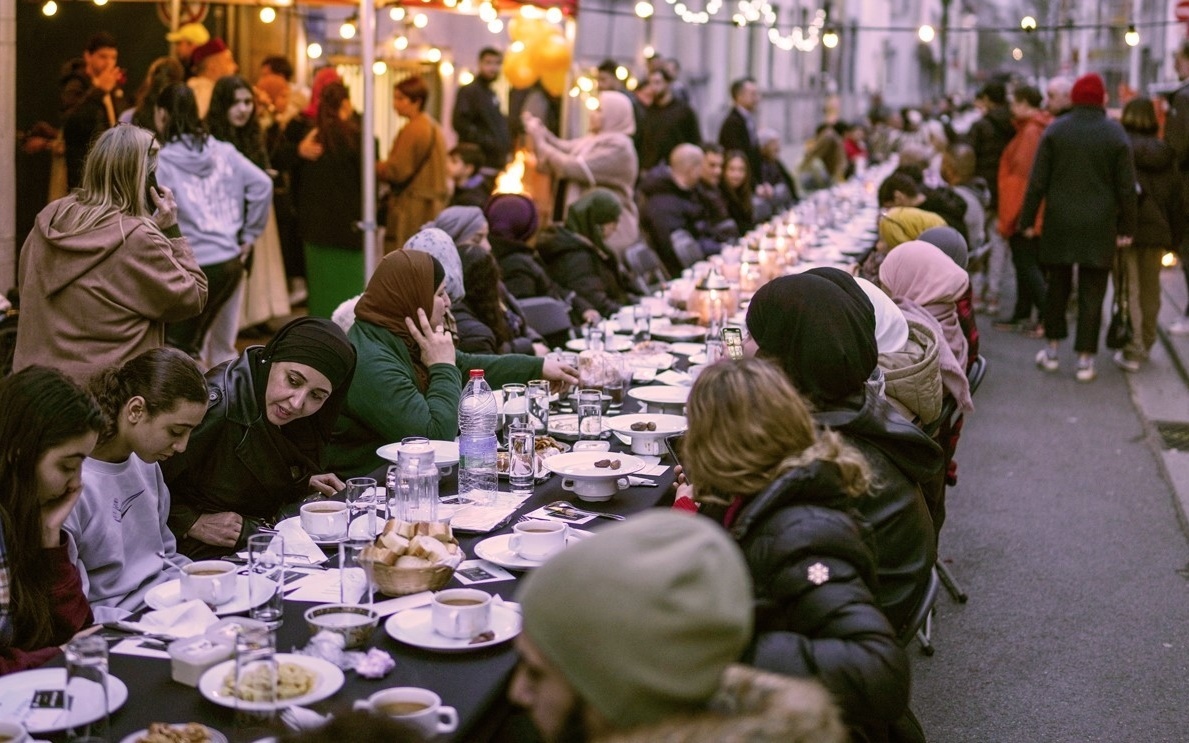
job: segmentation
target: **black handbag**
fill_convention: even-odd
[[[1130,344],[1133,338],[1133,330],[1129,310],[1126,267],[1126,263],[1121,254],[1116,257],[1115,289],[1112,314],[1107,333],[1106,346],[1113,350],[1121,350]]]

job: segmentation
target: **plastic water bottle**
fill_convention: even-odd
[[[470,378],[462,392],[459,405],[459,452],[458,491],[461,499],[482,505],[490,505],[497,491],[497,444],[498,416],[496,399],[485,379],[483,370],[476,369],[470,372]]]

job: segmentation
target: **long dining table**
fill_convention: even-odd
[[[441,695],[444,704],[456,708],[460,724],[451,739],[470,742],[490,739],[510,709],[504,697],[506,685],[518,657],[511,641],[462,653],[440,653],[403,644],[387,635],[383,616],[368,645],[391,654],[396,667],[381,679],[365,679],[348,670],[343,687],[327,699],[309,707],[323,713],[349,709],[353,703],[387,687],[412,686],[427,688]],[[221,731],[234,743],[253,741],[262,737],[260,728],[237,729],[234,710],[211,703],[195,688],[172,681],[170,660],[112,653],[109,672],[129,686],[129,700],[110,717],[112,743],[155,722],[179,723],[197,721]],[[633,486],[618,492],[607,501],[586,503],[562,488],[562,478],[556,475],[535,483],[533,494],[519,506],[503,526],[485,534],[455,533],[467,559],[475,559],[475,545],[490,536],[509,533],[517,518],[554,501],[567,500],[588,511],[626,515],[672,503],[674,474],[671,465],[664,474],[652,478],[656,486]],[[311,636],[302,613],[315,604],[285,600],[283,622],[275,635],[278,653],[305,646]],[[514,579],[472,585],[511,601],[523,572],[510,571]],[[456,489],[456,467],[441,483],[441,493],[448,494]],[[613,521],[597,518],[580,528],[595,530]],[[626,451],[627,447],[611,435],[612,451]],[[386,463],[374,472],[377,482],[384,482]],[[454,577],[446,588],[464,585]],[[500,481],[501,490],[509,487],[506,481]],[[376,594],[377,603],[388,597]]]

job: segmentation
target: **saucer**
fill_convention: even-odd
[[[520,633],[521,625],[521,618],[519,613],[498,603],[493,603],[491,609],[491,630],[494,634],[494,638],[487,641],[473,643],[465,639],[448,638],[433,630],[431,617],[432,607],[424,606],[408,609],[392,615],[385,623],[384,627],[389,636],[398,641],[424,649],[442,652],[465,652],[488,647],[508,641]]]
[[[373,538],[381,533],[385,525],[386,519],[378,513],[376,520],[376,533],[369,536],[367,527],[368,519],[367,513],[363,512],[356,515],[350,523],[348,531],[348,539],[352,541]],[[328,538],[309,535],[316,545],[323,546],[335,546],[344,541],[343,537]],[[293,516],[278,522],[278,528],[282,524],[290,524],[301,531],[300,516]]]
[[[663,340],[675,342],[688,341],[704,338],[706,334],[706,328],[694,325],[682,324],[673,324],[666,326],[653,327],[650,334],[656,338]]]
[[[158,610],[172,607],[182,603],[180,580],[174,579],[155,586],[145,594],[145,603],[151,609]],[[212,607],[215,615],[222,616],[246,612],[253,607],[249,595],[248,575],[236,575],[236,595],[227,603]],[[268,587],[276,584],[263,575],[253,575],[252,579],[261,590],[257,593],[261,597],[256,606],[268,599]]]
[[[633,347],[633,342],[630,337],[618,335],[610,335],[605,338],[604,346],[605,350],[615,352],[627,351]],[[576,338],[566,342],[566,348],[573,351],[579,351],[586,350],[586,340],[583,338]]]
[[[524,570],[537,567],[543,564],[548,558],[539,560],[522,557],[508,547],[512,534],[503,534],[484,539],[475,546],[475,555],[480,558],[486,560],[502,567],[514,570]],[[569,546],[590,536],[590,532],[570,528],[565,546]]]
[[[434,462],[440,468],[447,468],[459,463],[459,450],[457,441],[432,440],[428,442],[434,450]],[[396,442],[379,447],[375,452],[378,456],[394,464],[397,463],[400,442]]]
[[[658,386],[634,387],[628,390],[628,396],[640,401],[656,405],[685,405],[690,393],[690,386],[676,386],[662,385]]]

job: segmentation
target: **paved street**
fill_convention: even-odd
[[[1086,386],[1073,381],[1074,355],[1067,344],[1062,350],[1062,371],[1046,376],[1031,361],[1041,341],[990,329],[990,319],[980,319],[990,372],[978,392],[959,447],[960,483],[948,496],[948,519],[941,535],[941,553],[971,596],[968,605],[958,605],[942,592],[934,635],[936,655],[926,659],[913,646],[914,707],[933,743],[1189,741],[1189,549],[1174,494],[1166,479],[1151,419],[1174,420],[1186,409],[1189,393],[1158,342],[1151,367],[1134,378],[1134,393],[1105,350],[1099,354],[1099,380]]]

